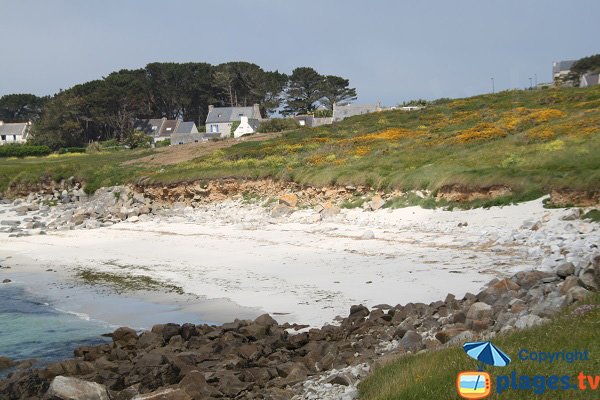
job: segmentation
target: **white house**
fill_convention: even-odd
[[[209,105],[207,118],[206,119],[206,137],[213,138],[225,138],[230,137],[231,129],[233,123],[239,121],[241,122],[242,118],[246,117],[247,123],[253,128],[253,132],[255,132],[263,119],[260,112],[259,104],[255,104],[251,107],[214,107],[213,105]]]
[[[5,123],[2,121],[0,121],[0,145],[15,143],[25,143],[28,139],[31,122],[23,123]]]
[[[234,134],[234,138],[238,138],[244,135],[248,134],[252,134],[256,132],[256,129],[250,124],[249,119],[247,116],[241,116],[240,118],[240,122],[239,126],[235,129]]]

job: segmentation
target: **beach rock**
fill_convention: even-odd
[[[411,330],[406,332],[400,341],[400,346],[403,350],[408,351],[415,352],[421,350],[423,347],[423,341],[421,335],[414,331]]]
[[[297,206],[298,202],[298,196],[292,193],[288,193],[279,197],[278,202],[279,200],[279,204],[282,204],[289,207],[294,208]]]
[[[355,305],[351,306],[350,310],[349,319],[355,319],[359,318],[360,319],[364,318],[368,316],[370,312],[369,312],[368,308],[361,304],[359,305]]]
[[[566,294],[566,305],[570,305],[574,303],[583,301],[593,293],[581,286],[575,286],[568,290]]]
[[[271,211],[271,217],[276,218],[281,218],[287,216],[293,212],[292,208],[284,204],[277,204]]]
[[[0,225],[3,225],[8,226],[15,227],[19,225],[20,225],[20,221],[14,220],[2,220],[4,221],[0,221]]]
[[[517,319],[516,324],[515,322],[515,327],[519,329],[523,329],[533,327],[541,324],[549,320],[539,317],[540,316],[529,314],[531,315],[525,315]]]
[[[112,333],[112,338],[114,343],[123,347],[128,346],[135,346],[138,340],[138,336],[135,330],[125,327],[120,327]]]
[[[590,291],[598,291],[600,286],[597,279],[595,271],[593,267],[589,267],[581,271],[579,278],[579,285]]]
[[[338,215],[341,211],[340,208],[334,205],[330,202],[327,202],[322,205],[323,209],[322,208],[321,214],[324,218],[331,217]]]
[[[2,283],[8,283],[12,282],[12,280],[7,278],[8,279],[3,279]]]
[[[481,302],[477,302],[472,304],[469,309],[466,315],[467,320],[480,320],[492,317],[493,313],[492,307],[488,304]]]
[[[575,271],[575,267],[573,263],[572,262],[568,262],[562,264],[557,267],[556,272],[557,275],[562,278],[565,278],[571,275],[574,275]]]
[[[368,203],[369,208],[374,211],[379,209],[383,207],[385,205],[385,201],[378,195],[377,195],[373,197]]]
[[[0,356],[0,370],[10,368],[16,365],[16,363],[10,359],[6,357]]]
[[[183,390],[179,389],[168,388],[149,393],[136,395],[132,400],[192,400],[194,399]]]
[[[187,373],[185,377],[179,382],[178,386],[185,391],[186,394],[190,396],[194,399],[201,399],[213,397],[217,397],[220,393],[218,390],[207,383],[203,373],[194,369],[193,371]]]
[[[61,376],[57,376],[52,380],[47,393],[47,397],[63,400],[109,400],[109,396],[105,387],[97,383],[84,381],[76,378]]]
[[[375,237],[374,232],[370,230],[365,230],[361,236],[361,239],[366,240],[374,239]]]

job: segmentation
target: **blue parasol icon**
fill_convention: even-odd
[[[479,369],[482,372],[484,364],[503,367],[508,365],[512,360],[502,351],[490,342],[468,342],[463,345],[464,351],[471,357],[480,362]]]

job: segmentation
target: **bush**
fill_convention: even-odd
[[[72,153],[84,153],[86,152],[86,148],[84,147],[67,147],[65,148],[60,148],[58,151],[59,154]]]
[[[230,133],[230,137],[233,138],[235,133],[235,130],[240,126],[241,122],[239,121],[234,121],[231,126]]]
[[[333,111],[328,109],[326,110],[316,110],[313,115],[316,118],[322,118],[333,117]]]
[[[170,146],[171,142],[170,139],[164,139],[166,140],[162,140],[155,142],[155,147],[157,148],[166,147]]]
[[[298,123],[292,118],[276,118],[266,121],[262,122],[259,127],[257,132],[263,133],[276,132],[280,132],[282,131],[295,129],[299,127]]]
[[[154,140],[142,131],[138,130],[134,130],[130,135],[128,135],[124,142],[128,147],[132,149],[137,148],[149,148],[152,142]]]
[[[52,151],[48,146],[18,145],[5,145],[0,147],[0,157],[16,157],[39,156],[45,156],[49,155]]]

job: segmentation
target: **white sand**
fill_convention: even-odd
[[[72,275],[77,268],[144,275],[182,287],[185,291],[212,299],[227,298],[238,304],[274,314],[280,322],[290,321],[318,326],[330,322],[338,315],[346,316],[351,305],[360,303],[370,306],[382,303],[430,302],[443,299],[449,292],[461,297],[467,292],[475,293],[492,278],[543,265],[551,267],[565,260],[578,261],[587,255],[590,243],[598,242],[597,224],[559,220],[568,210],[545,210],[540,200],[509,207],[460,211],[426,210],[414,207],[390,211],[367,212],[360,210],[343,210],[341,215],[323,222],[309,223],[316,213],[311,210],[301,210],[282,220],[273,221],[263,208],[230,202],[213,205],[201,210],[183,210],[180,216],[158,217],[146,222],[118,224],[108,228],[59,232],[52,232],[45,236],[10,238],[0,233],[0,261],[8,256],[27,257],[35,261],[34,269],[54,268]],[[541,221],[542,225],[536,232],[522,227],[525,220]],[[374,232],[374,239],[360,239],[366,229]],[[458,228],[458,222],[468,222],[468,227]],[[565,255],[565,247],[576,249]]]

